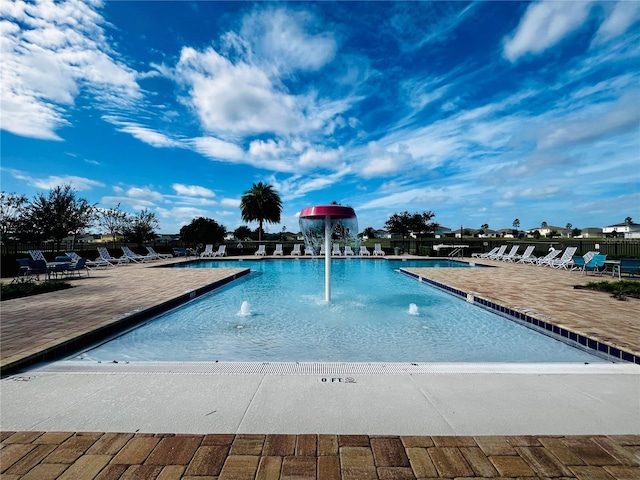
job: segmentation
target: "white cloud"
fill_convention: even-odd
[[[117,126],[118,126],[117,130],[131,135],[135,138],[151,146],[159,148],[163,147],[167,148],[178,147],[184,147],[183,143],[177,140],[173,139],[162,133],[132,122],[121,120],[111,115],[106,115],[101,118]]]
[[[343,148],[320,150],[316,148],[309,148],[300,156],[298,165],[306,169],[311,169],[335,166],[340,161],[340,157],[344,152]]]
[[[516,31],[512,35],[505,39],[503,54],[509,61],[514,62],[527,54],[538,55],[559,43],[585,25],[586,20],[593,5],[592,1],[545,1],[531,4],[528,8]]]
[[[196,151],[214,160],[224,160],[234,162],[242,161],[245,155],[243,150],[235,144],[212,137],[200,137],[191,140],[192,144]]]
[[[215,197],[215,193],[211,190],[205,187],[194,185],[185,185],[176,183],[171,186],[176,192],[179,195],[209,197]]]
[[[225,207],[232,207],[239,208],[240,204],[240,200],[239,199],[227,198],[222,198],[219,204]]]
[[[566,116],[553,123],[547,123],[541,133],[538,142],[538,149],[549,149],[573,144],[591,142],[608,135],[633,131],[637,132],[640,126],[640,108],[638,101],[640,93],[637,89],[626,93],[618,101],[591,105],[571,116]]]
[[[257,67],[240,61],[234,64],[212,48],[199,52],[192,48],[184,47],[176,68],[177,79],[188,88],[190,96],[188,100],[197,113],[203,128],[211,133],[279,133],[283,134],[299,132],[306,123],[303,111],[309,101],[305,98],[292,96],[275,85],[264,71]]]
[[[603,22],[602,22],[594,39],[595,44],[603,43],[622,34],[640,18],[640,2],[631,0],[633,1],[620,1],[612,5],[606,1],[603,6],[610,9],[609,13]]]
[[[12,169],[5,169],[1,169],[11,174],[16,179],[25,181],[29,185],[41,189],[49,190],[58,186],[69,185],[76,191],[85,191],[90,190],[96,187],[104,187],[104,183],[83,177],[68,175],[54,175],[42,178],[36,177],[21,171]]]
[[[138,201],[143,201],[151,203],[156,202],[162,202],[164,198],[163,195],[158,192],[154,191],[148,187],[131,187],[125,191],[126,196],[130,199],[134,199]]]
[[[337,43],[332,32],[328,31],[320,31],[319,24],[309,11],[293,11],[282,8],[273,9],[268,8],[257,10],[244,18],[240,34],[251,46],[252,51],[256,53],[264,64],[280,71],[287,72],[298,70],[317,71],[333,59],[337,50]]]
[[[70,124],[66,116],[66,109],[71,108],[84,89],[107,109],[140,98],[135,72],[116,59],[107,42],[102,26],[103,21],[94,8],[101,4],[72,0],[60,2],[39,2],[35,4],[21,1],[0,3],[0,11],[3,21],[0,30],[0,45],[3,66],[0,70],[0,97],[3,117],[2,128],[17,135],[48,140],[60,140],[57,130]]]

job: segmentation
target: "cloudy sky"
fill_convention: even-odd
[[[480,2],[230,2],[98,1],[26,2],[0,1],[1,68],[1,190],[32,196],[61,184],[71,184],[79,196],[99,205],[135,212],[145,208],[156,213],[162,233],[174,233],[197,216],[211,217],[231,231],[241,225],[239,198],[256,181],[268,182],[280,192],[284,207],[281,225],[269,225],[269,231],[298,231],[298,213],[306,206],[338,202],[356,209],[360,227],[381,228],[392,213],[433,211],[437,222],[450,228],[471,227],[510,228],[517,217],[523,229],[547,224],[585,228],[619,223],[629,216],[640,223],[640,1]]]

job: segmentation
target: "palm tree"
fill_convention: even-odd
[[[240,207],[242,212],[242,219],[247,222],[255,221],[259,221],[259,240],[260,242],[263,229],[263,222],[276,223],[280,222],[282,207],[282,202],[278,193],[272,186],[260,182],[252,185],[251,189],[245,192],[241,199]]]

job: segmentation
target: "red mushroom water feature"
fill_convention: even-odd
[[[332,237],[356,248],[359,242],[357,235],[358,231],[357,218],[353,208],[339,205],[324,205],[322,206],[306,207],[301,212],[299,218],[300,229],[304,237],[306,246],[312,249],[314,254],[318,253],[321,245],[324,244],[325,264],[325,301],[330,303],[331,295],[331,243]]]

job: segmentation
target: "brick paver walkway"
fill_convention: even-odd
[[[457,478],[566,478],[589,479],[640,479],[640,436],[498,437],[372,437],[364,435],[337,436],[333,435],[162,435],[119,433],[3,432],[0,454],[0,471],[3,479],[45,479],[54,478],[74,480],[89,479],[217,479],[221,480],[254,479],[300,479],[339,480]]]
[[[1,432],[0,437],[0,473],[2,479],[198,479],[405,479],[482,477],[525,478],[640,479],[640,435],[626,436],[420,437],[349,435],[187,435],[80,432]],[[9,364],[119,320],[129,314],[205,286],[235,272],[203,269],[173,270],[136,265],[92,272],[92,277],[73,280],[77,288],[31,298],[3,302],[1,329],[3,366]],[[637,321],[638,300],[622,302],[610,298],[607,294],[572,289],[595,279],[580,274],[529,266],[487,262],[501,267],[496,269],[419,269],[420,274],[454,287],[474,292],[510,307],[525,307],[543,314],[567,328],[640,353],[640,326]]]

